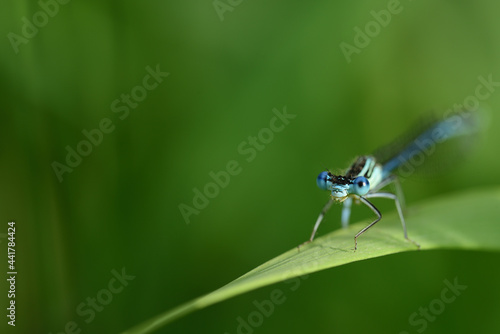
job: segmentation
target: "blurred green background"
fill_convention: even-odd
[[[258,265],[306,240],[328,194],[316,188],[315,177],[326,168],[345,168],[356,155],[368,153],[399,135],[430,109],[440,114],[474,95],[482,77],[500,81],[500,3],[492,1],[401,1],[389,23],[377,30],[373,13],[395,6],[387,1],[357,1],[349,4],[331,1],[220,1],[217,10],[212,1],[71,1],[65,4],[43,1],[2,2],[0,26],[4,37],[0,53],[0,173],[1,251],[5,273],[7,220],[17,221],[17,320],[15,330],[3,318],[0,331],[24,333],[116,333],[221,286]],[[311,275],[293,292],[285,282],[254,291],[190,315],[157,332],[162,333],[392,333],[493,333],[500,329],[499,253],[435,251],[403,254],[356,263]],[[455,192],[497,185],[498,162],[500,87],[494,86],[480,104],[491,113],[489,130],[476,150],[456,170],[426,182],[418,179],[403,183],[407,205]],[[223,171],[230,160],[238,161],[241,171],[186,224],[178,205],[193,205],[194,188],[201,189],[212,180],[209,173]],[[60,182],[53,168],[54,161],[66,165],[67,147],[74,149],[86,138],[82,131],[97,129],[105,118],[114,126]],[[446,281],[455,279],[468,288],[425,327],[409,323],[410,316],[440,297]],[[237,148],[271,124],[274,108],[281,111],[285,106],[289,114],[297,115],[249,161]],[[287,300],[253,328],[239,329],[239,316],[246,321],[256,310],[255,301],[267,300],[274,289],[282,289]],[[372,29],[369,43],[347,60],[340,47],[342,42],[355,46],[356,26],[363,30],[367,24]],[[148,67],[170,73],[152,90],[141,89]],[[319,236],[340,227],[340,207],[334,206],[319,231]],[[122,272],[135,277],[121,290],[111,271]],[[367,208],[355,207],[352,221],[373,218]],[[7,282],[0,280],[1,309],[7,308]],[[119,101],[124,94],[136,96],[137,105]],[[394,212],[393,203],[378,203],[383,212]],[[93,313],[87,301],[97,297],[98,310]],[[411,215],[406,219],[411,237]]]

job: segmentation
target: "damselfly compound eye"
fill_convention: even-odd
[[[317,184],[319,188],[324,190],[328,190],[329,184],[331,184],[331,182],[329,179],[328,172],[324,171],[319,174],[317,178]]]
[[[358,176],[354,181],[354,191],[356,195],[363,196],[367,194],[370,189],[370,185],[368,180],[364,177],[362,176]]]

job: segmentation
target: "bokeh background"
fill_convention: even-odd
[[[482,77],[500,81],[500,3],[493,1],[401,1],[389,23],[347,60],[340,47],[342,42],[355,46],[356,26],[363,30],[375,13],[397,5],[388,1],[220,1],[216,10],[213,1],[71,1],[66,4],[45,0],[4,2],[0,5],[2,44],[0,51],[0,193],[2,268],[6,272],[6,222],[17,221],[17,320],[15,330],[2,321],[1,332],[36,333],[118,333],[175,306],[216,289],[262,263],[306,240],[328,195],[316,188],[315,177],[326,168],[345,168],[356,155],[368,153],[397,136],[430,110],[440,114],[474,95]],[[466,290],[422,331],[426,333],[494,333],[500,328],[499,253],[435,251],[403,254],[360,262],[310,275],[295,292],[283,283],[251,292],[184,317],[157,333],[238,333],[238,316],[245,320],[256,308],[254,301],[266,300],[274,289],[283,289],[287,300],[258,326],[239,330],[243,333],[420,333],[424,325],[411,326],[409,316],[439,297],[447,279],[467,286]],[[417,178],[403,183],[408,205],[452,193],[487,188],[498,184],[498,162],[500,87],[494,86],[480,106],[490,111],[490,126],[472,155],[462,156],[456,168],[428,181]],[[230,160],[239,161],[241,172],[186,224],[178,205],[192,205],[194,192],[213,180],[208,173],[224,170]],[[72,171],[63,174],[61,183],[53,169],[54,161],[65,164],[68,146],[74,149],[86,137],[81,131],[96,129],[104,118],[115,126]],[[284,109],[296,117],[248,162],[237,147],[269,126],[274,110]],[[124,94],[139,94],[149,66],[170,74],[126,115],[112,111],[112,103]],[[113,270],[122,271],[135,277],[91,318],[76,311],[88,298],[105,297]],[[321,227],[321,235],[340,227],[340,207],[334,207]],[[355,207],[353,221],[372,218],[368,209]],[[1,279],[1,310],[7,308],[6,281]],[[394,204],[381,202],[379,208],[392,213]],[[25,21],[40,23],[35,33]],[[77,328],[64,328],[73,321]]]

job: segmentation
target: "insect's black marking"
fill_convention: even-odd
[[[370,167],[367,172],[365,176],[365,177],[369,179],[370,178],[371,178],[373,172],[375,167],[375,165],[376,164],[372,163],[371,162]]]
[[[363,157],[360,157],[353,163],[348,171],[347,170],[346,177],[353,179],[358,176],[358,175],[363,169],[365,165],[367,160],[365,156],[361,156]]]
[[[345,185],[352,184],[353,182],[353,178],[350,178],[346,176],[338,175],[334,175],[329,172],[328,171],[328,175],[332,183],[337,184]]]

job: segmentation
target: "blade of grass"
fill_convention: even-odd
[[[371,230],[358,239],[358,251],[353,251],[353,235],[368,224],[366,222],[355,224],[349,228],[335,231],[317,239],[299,250],[295,248],[265,263],[217,290],[159,315],[125,332],[129,334],[149,333],[171,322],[192,312],[243,293],[268,285],[321,270],[353,262],[401,252],[418,250],[413,244],[405,240],[398,217],[393,214],[387,216]],[[407,224],[410,237],[421,244],[421,250],[442,249],[460,249],[494,251],[500,251],[500,189],[470,191],[460,194],[436,199],[411,207],[407,212]]]

